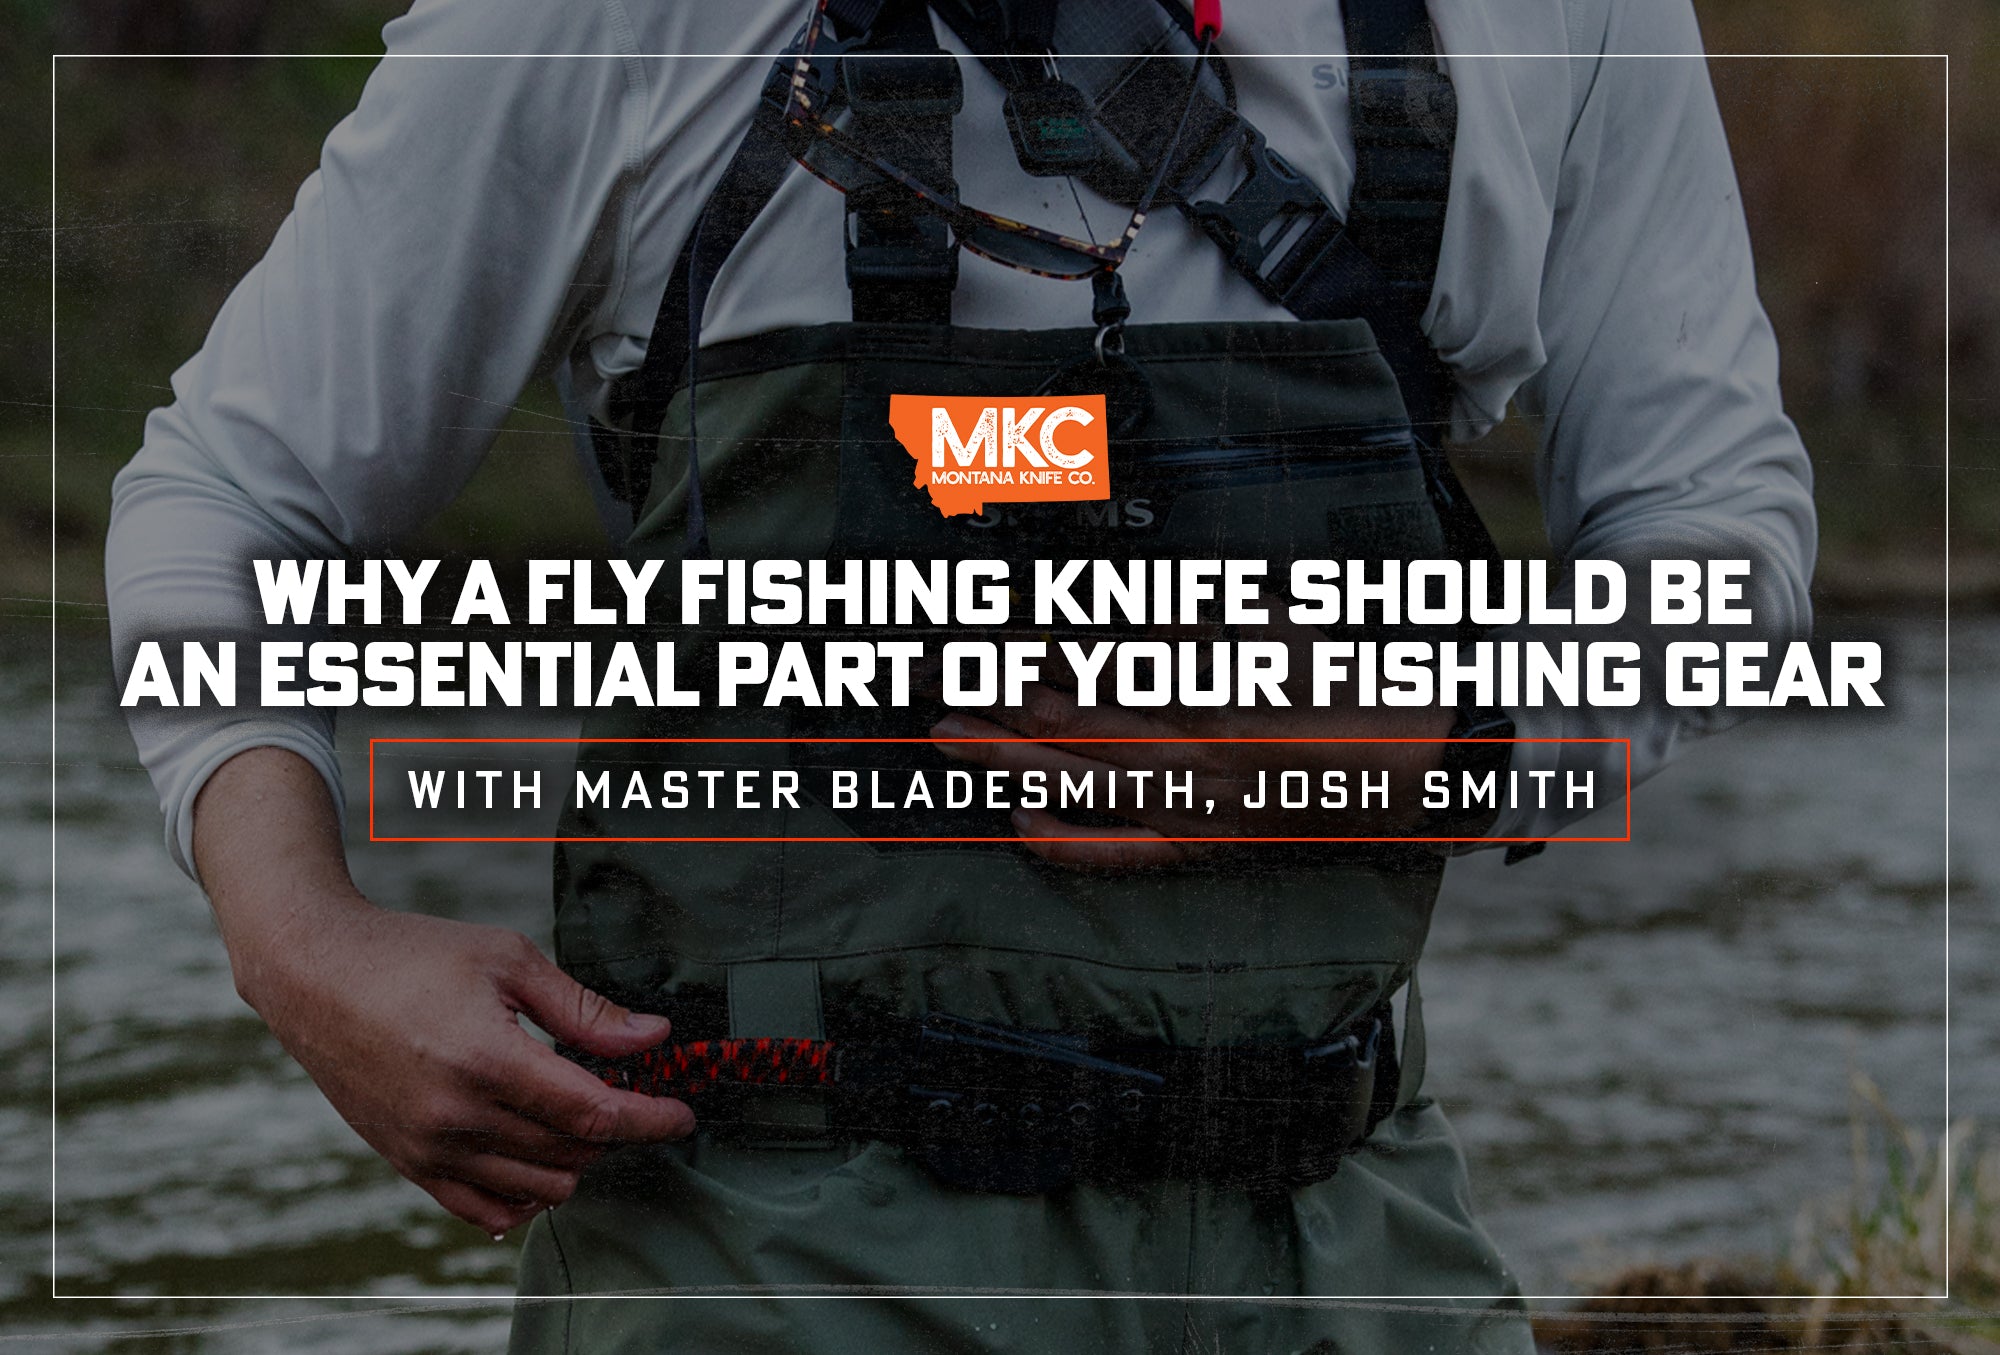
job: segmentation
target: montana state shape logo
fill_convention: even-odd
[[[1105,397],[1099,394],[1009,398],[890,395],[889,422],[898,441],[915,461],[914,486],[926,490],[934,506],[945,516],[980,514],[987,503],[1107,500],[1110,495]]]

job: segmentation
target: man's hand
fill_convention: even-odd
[[[398,1170],[460,1218],[497,1235],[571,1196],[580,1172],[613,1145],[679,1139],[693,1128],[693,1115],[683,1103],[614,1090],[530,1035],[518,1023],[517,1012],[572,1046],[614,1058],[658,1044],[670,1031],[666,1018],[631,1014],[564,975],[527,937],[501,929],[381,910],[357,899],[325,909],[307,935],[293,930],[286,943],[301,946],[299,962],[263,965],[266,978],[243,994],[355,1131]]]
[[[1356,788],[1361,772],[1389,771],[1393,781],[1409,784],[1437,766],[1453,718],[1452,711],[1359,709],[1189,710],[1140,711],[1111,706],[1080,707],[1071,693],[1041,683],[1025,689],[1022,707],[989,712],[990,720],[964,714],[949,715],[931,729],[940,749],[950,757],[1016,773],[1037,769],[1056,775],[1139,770],[1193,774],[1192,807],[1167,808],[1156,779],[1141,809],[1123,810],[1133,825],[1120,828],[1077,827],[1044,810],[1017,810],[1013,817],[1028,849],[1056,864],[1101,869],[1168,867],[1217,850],[1215,845],[1170,841],[1178,837],[1335,837],[1394,836],[1412,832],[1419,816],[1409,808],[1324,810],[1315,823],[1269,802],[1254,810],[1244,804],[1260,772],[1279,768],[1308,770],[1317,789],[1322,771],[1345,771]],[[1257,738],[1343,738],[1411,741],[1372,743],[1254,743]],[[957,743],[953,739],[1034,739],[1034,743]],[[1089,743],[1088,739],[1121,739],[1135,742]],[[1078,836],[1108,841],[1064,841]]]
[[[580,1172],[614,1145],[678,1139],[693,1130],[693,1113],[680,1102],[613,1090],[522,1029],[520,1015],[569,1044],[609,1058],[634,1053],[667,1038],[667,1019],[627,1012],[563,974],[527,937],[502,929],[382,910],[364,899],[348,878],[324,787],[314,769],[289,753],[259,748],[231,760],[208,781],[196,809],[196,857],[223,931],[239,991],[352,1127],[396,1169],[465,1221],[497,1236],[571,1195]]]

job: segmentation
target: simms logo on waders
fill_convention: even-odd
[[[987,502],[1106,500],[1110,494],[1105,402],[1103,395],[1068,395],[1003,399],[890,395],[889,422],[898,441],[916,462],[914,485],[927,491],[934,506],[945,516],[982,513]]]

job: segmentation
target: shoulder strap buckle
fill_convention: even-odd
[[[930,215],[886,219],[858,210],[851,217],[853,228],[848,235],[845,261],[848,284],[854,289],[889,288],[943,289],[947,303],[958,276],[958,255],[946,222]]]
[[[1282,302],[1287,289],[1278,275],[1290,271],[1283,266],[1296,254],[1314,258],[1342,225],[1336,212],[1322,193],[1270,146],[1261,132],[1246,122],[1241,123],[1241,150],[1247,173],[1224,200],[1198,200],[1186,204],[1186,213],[1217,243],[1234,269],[1257,285],[1272,300]]]

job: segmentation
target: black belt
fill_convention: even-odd
[[[938,1178],[965,1189],[1038,1194],[1077,1181],[1198,1180],[1246,1189],[1286,1190],[1327,1178],[1395,1106],[1398,1074],[1390,1012],[1385,1003],[1334,1039],[1310,1046],[1267,1043],[1202,1048],[1095,1043],[1063,1035],[1031,1033],[935,1014],[924,1018],[906,1041],[867,1042],[776,1039],[703,1041],[662,1047],[635,1058],[610,1062],[568,1052],[614,1087],[689,1100],[706,1128],[724,1134],[756,1133],[774,1096],[804,1095],[824,1105],[827,1133],[901,1144],[919,1156]]]

